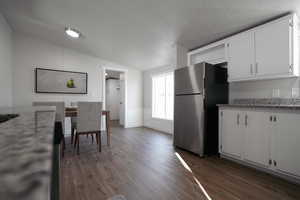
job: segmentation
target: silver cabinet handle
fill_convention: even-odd
[[[276,116],[274,116],[273,121],[276,122],[277,120]]]
[[[270,116],[270,120],[272,123],[273,119],[273,116]]]
[[[249,125],[248,124],[248,117],[249,116],[245,115],[245,126]]]
[[[237,125],[241,124],[240,123],[240,114],[237,114]]]

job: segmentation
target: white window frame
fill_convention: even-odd
[[[151,78],[152,96],[152,102],[151,113],[151,117],[154,119],[159,119],[164,120],[173,121],[174,116],[174,111],[173,109],[172,117],[170,118],[167,117],[167,94],[166,80],[166,76],[171,75],[173,76],[173,82],[174,80],[174,71],[167,71],[169,72],[165,72],[157,74],[153,74]],[[155,99],[156,95],[154,93],[154,79],[160,77],[165,77],[165,84],[164,103],[164,117],[162,117],[156,116],[154,106],[155,108]],[[173,96],[172,94],[173,101],[173,105],[172,105],[174,108],[174,81],[173,83]]]

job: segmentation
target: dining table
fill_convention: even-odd
[[[110,137],[111,133],[110,126],[110,111],[106,110],[102,110],[102,115],[105,116],[105,121],[107,133],[107,145],[110,146]],[[76,117],[78,113],[78,107],[72,106],[74,107],[66,107],[65,110],[65,117]]]

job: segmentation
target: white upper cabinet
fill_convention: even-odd
[[[246,78],[252,78],[254,74],[253,61],[254,63],[254,50],[253,33],[251,32],[246,32],[237,35],[231,38],[230,39],[228,44],[227,45],[228,70],[229,80],[238,80]]]
[[[284,18],[284,19],[268,24],[262,27],[255,30],[255,54],[256,58],[255,69],[256,75],[262,77],[267,77],[284,76],[293,75],[293,66],[292,57],[293,53],[292,34],[293,30],[292,25],[292,18]]]
[[[235,35],[228,40],[229,44],[228,51],[228,70],[229,77],[228,81],[243,81],[247,80],[270,79],[294,77],[299,76],[299,50],[298,21],[296,15],[292,14],[252,29],[246,32]]]
[[[298,19],[296,14],[291,14],[281,18],[259,26],[214,43],[192,51],[188,53],[188,65],[192,65],[197,63],[204,62],[215,64],[224,62],[228,63],[228,82],[239,81],[273,79],[295,77],[299,77],[299,32]]]

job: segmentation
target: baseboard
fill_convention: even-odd
[[[291,176],[281,173],[268,169],[254,165],[250,163],[240,160],[233,158],[224,154],[220,154],[220,157],[237,163],[250,168],[255,169],[259,171],[261,171],[265,173],[270,174],[277,177],[281,178],[289,182],[294,183],[300,185],[300,179],[299,179],[295,177]]]
[[[167,134],[172,136],[173,134],[168,132],[156,129],[151,127],[145,126],[142,127],[145,128],[155,131],[162,133]]]

